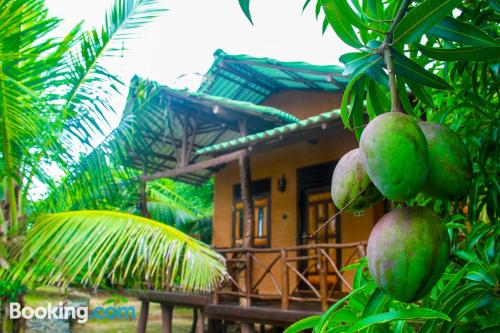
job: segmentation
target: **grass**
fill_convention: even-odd
[[[117,294],[114,292],[99,292],[95,294],[77,290],[72,290],[66,295],[55,288],[41,288],[34,291],[29,291],[25,298],[26,305],[34,307],[42,306],[46,307],[49,302],[55,304],[68,299],[80,299],[85,298],[89,300],[89,304],[90,310],[98,306],[113,306],[113,304],[103,304],[108,300]],[[73,332],[78,333],[94,333],[98,332],[117,333],[127,333],[136,331],[137,320],[129,319],[90,319],[86,324],[78,324],[74,327]],[[173,331],[177,333],[185,333],[190,332],[192,321],[192,309],[186,308],[174,308]],[[161,333],[161,310],[159,304],[151,303],[149,311],[147,331],[153,333]],[[133,297],[126,296],[127,302],[116,305],[121,306],[134,307],[138,318],[140,307],[140,301]]]

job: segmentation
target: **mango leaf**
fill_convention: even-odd
[[[334,3],[334,4],[343,15],[345,17],[346,21],[351,23],[353,25],[362,30],[370,30],[371,28],[362,21],[360,17],[352,8],[347,2],[346,0],[331,0],[329,1]]]
[[[389,82],[387,74],[384,70],[381,62],[380,64],[372,67],[366,71],[367,75],[369,76],[381,86],[384,87],[389,87]]]
[[[242,11],[243,11],[245,15],[252,25],[253,25],[253,23],[250,11],[250,0],[238,0]]]
[[[471,47],[449,48],[432,48],[421,45],[417,45],[420,51],[425,55],[431,58],[436,60],[449,61],[487,61],[500,59],[500,46],[477,46]]]
[[[298,321],[293,324],[287,328],[284,332],[285,333],[293,333],[300,332],[305,330],[314,328],[317,325],[321,318],[321,316],[317,315],[313,316],[311,316]]]
[[[372,287],[372,284],[367,284],[354,290],[349,294],[344,297],[331,306],[328,310],[323,313],[319,322],[316,327],[315,331],[317,331],[320,333],[325,332],[328,327],[328,323],[331,319],[333,314],[347,301],[365,291],[368,287]]]
[[[412,80],[420,84],[438,89],[451,89],[450,85],[442,78],[428,71],[416,63],[412,61],[408,58],[401,54],[393,48],[391,48],[394,65],[396,74]]]
[[[370,119],[372,119],[381,114],[386,112],[390,110],[390,101],[385,94],[385,93],[380,90],[377,85],[373,80],[370,80],[368,84],[367,105],[367,109]]]
[[[415,116],[412,105],[411,104],[409,100],[405,82],[403,78],[399,77],[398,76],[397,82],[398,94],[403,108],[406,113],[410,114]]]
[[[365,99],[365,76],[362,76],[356,83],[356,92],[353,97],[354,101],[353,99],[352,107],[349,114],[349,118],[353,120],[354,129],[357,140],[359,141],[363,130],[363,125],[364,121],[363,120],[364,116],[363,107],[363,102]]]
[[[368,63],[372,54],[364,52],[350,52],[352,53],[347,53],[340,56],[339,60],[344,64],[345,68],[343,74],[344,75],[349,75],[353,73],[356,69],[366,63]]]
[[[431,28],[427,33],[435,37],[437,37],[467,45],[482,46],[499,46],[499,43],[491,36],[479,28],[469,23],[464,22],[447,15],[442,21]]]
[[[391,299],[379,288],[377,288],[372,294],[369,299],[368,302],[365,307],[361,316],[361,318],[364,318],[376,313],[379,313]]]
[[[444,333],[448,333],[452,331],[456,326],[460,319],[468,313],[474,311],[483,306],[488,302],[491,296],[490,291],[486,290],[477,291],[468,295],[465,299],[461,300],[460,302],[454,303],[452,309],[448,313],[452,320],[448,322],[443,323],[440,332]]]
[[[500,12],[500,1],[498,0],[489,0],[488,2],[491,8],[498,12]]]
[[[335,312],[331,315],[331,319],[329,321],[327,325],[331,327],[333,323],[349,323],[351,324],[357,321],[358,319],[355,313],[350,310],[346,308],[341,308]]]
[[[417,40],[433,26],[439,22],[455,8],[462,1],[458,0],[424,0],[414,8],[408,12],[396,26],[394,33],[394,44],[401,42],[402,43],[410,43]]]
[[[421,102],[432,108],[434,108],[434,104],[432,98],[426,90],[425,87],[422,86],[409,79],[405,79],[406,83],[410,89]]]
[[[303,12],[304,12],[306,8],[307,8],[311,1],[312,0],[306,0],[303,6],[302,11]]]
[[[365,329],[371,326],[396,320],[428,319],[443,319],[449,321],[451,320],[447,315],[441,312],[426,308],[415,308],[413,309],[387,312],[375,314],[361,319],[352,326],[346,333],[350,333]]]
[[[323,36],[326,31],[329,25],[328,19],[325,17],[323,21],[322,28],[322,34]]]
[[[358,38],[351,25],[344,15],[334,3],[333,1],[325,0],[321,0],[321,4],[324,12],[330,24],[338,36],[340,38],[347,44],[355,48],[361,48],[362,46]]]
[[[341,118],[346,128],[351,130],[352,128],[350,124],[350,114],[348,111],[349,99],[351,94],[351,90],[352,90],[357,80],[361,78],[365,71],[371,67],[377,64],[381,59],[377,59],[369,63],[366,63],[357,68],[356,73],[352,78],[346,88],[343,94],[341,105]]]

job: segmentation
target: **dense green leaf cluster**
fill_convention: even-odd
[[[127,149],[135,141],[133,127],[136,119],[128,118],[96,147],[96,141],[109,130],[108,117],[114,111],[109,101],[121,83],[118,77],[103,67],[102,59],[122,54],[123,40],[131,37],[138,29],[166,10],[155,0],[117,0],[105,16],[103,27],[84,30],[79,23],[64,36],[58,38],[54,33],[61,20],[51,18],[43,0],[2,0],[0,4],[0,124],[0,207],[0,281],[29,283],[29,287],[47,283],[53,284],[86,283],[98,286],[105,281],[122,284],[149,282],[156,287],[171,283],[188,290],[212,288],[225,272],[221,258],[204,244],[172,227],[182,227],[184,231],[195,232],[209,214],[211,206],[206,204],[206,198],[190,205],[177,191],[193,191],[172,182],[154,182],[148,189],[151,214],[163,223],[135,215],[139,200],[139,172],[123,166],[129,165]],[[33,186],[48,188],[43,200],[31,197]],[[210,183],[202,192],[210,193]]]
[[[452,259],[446,272],[428,296],[418,303],[401,303],[388,298],[376,287],[368,273],[364,259],[357,264],[353,292],[335,304],[321,316],[310,317],[291,326],[286,332],[298,332],[309,329],[319,332],[495,332],[500,330],[499,303],[500,258],[499,254],[500,186],[498,181],[500,114],[499,100],[500,96],[500,7],[497,0],[462,1],[452,0],[317,0],[315,10],[316,18],[323,16],[323,31],[332,27],[338,38],[358,51],[341,55],[340,60],[345,66],[345,74],[351,77],[342,101],[341,114],[345,126],[360,138],[366,122],[389,110],[405,112],[415,119],[442,123],[458,133],[467,146],[473,165],[472,187],[466,199],[456,202],[437,200],[420,194],[404,204],[431,207],[446,221],[452,245]],[[304,4],[304,9],[313,2],[308,0]]]

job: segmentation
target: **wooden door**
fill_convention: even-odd
[[[341,243],[340,215],[320,230],[319,229],[327,221],[336,214],[337,210],[332,201],[329,187],[323,187],[321,188],[306,190],[303,197],[304,202],[302,206],[304,210],[302,232],[303,230],[302,241],[302,245]],[[301,266],[302,271],[307,270],[306,275],[309,281],[315,286],[319,286],[318,259],[310,259],[306,262],[303,262]],[[327,279],[329,288],[337,284],[338,280],[331,264],[328,264],[327,271]],[[336,249],[326,249],[329,256],[338,266],[341,261],[341,251]],[[301,254],[314,257],[317,253],[317,249],[309,249]]]

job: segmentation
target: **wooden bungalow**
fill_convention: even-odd
[[[332,66],[316,66],[300,62],[285,62],[242,55],[229,55],[220,50],[215,53],[215,60],[197,92],[177,90],[134,77],[123,118],[136,117],[137,135],[128,150],[133,164],[144,172],[143,181],[167,177],[198,185],[215,176],[212,246],[226,258],[229,277],[213,294],[185,294],[166,286],[166,292],[139,290],[138,295],[143,302],[138,331],[145,332],[148,302],[160,302],[164,311],[164,332],[170,332],[171,308],[177,305],[194,307],[201,318],[209,317],[208,332],[223,332],[228,321],[241,322],[242,331],[251,332],[256,324],[284,327],[297,320],[323,310],[351,290],[352,272],[343,272],[342,268],[364,255],[366,241],[373,225],[385,213],[383,204],[355,213],[343,212],[317,233],[319,228],[337,212],[330,195],[330,186],[333,169],[341,156],[358,145],[353,133],[344,129],[338,112],[344,88],[350,79],[342,75],[343,68]],[[198,320],[198,332],[205,331],[203,320]]]

